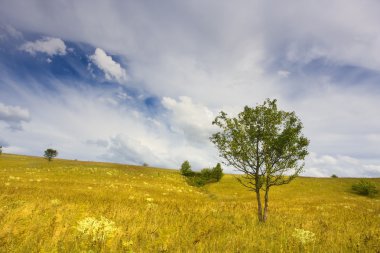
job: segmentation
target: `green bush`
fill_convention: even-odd
[[[221,167],[220,163],[217,163],[216,168],[215,166],[212,170],[212,178],[213,178],[217,181],[221,181],[219,180],[223,177],[224,173],[223,175],[223,169]]]
[[[195,173],[191,170],[191,166],[190,164],[187,160],[183,162],[181,166],[180,171],[181,175],[186,176],[191,176]]]
[[[377,194],[378,192],[377,188],[376,190],[376,186],[373,182],[366,180],[360,180],[359,182],[353,185],[352,186],[352,190],[358,194],[368,196],[373,196]]]
[[[196,175],[189,177],[186,178],[186,182],[190,185],[198,187],[204,186],[207,182],[204,178],[199,175],[199,173],[196,174]]]
[[[186,161],[181,165],[180,173],[187,178],[186,180],[188,184],[199,187],[204,185],[210,183],[218,182],[221,178],[223,175],[222,169],[219,163],[215,167],[211,169],[209,168],[205,168],[203,169],[199,172],[195,172],[191,170],[190,162]]]
[[[339,177],[335,174],[332,174],[331,178],[337,178]]]

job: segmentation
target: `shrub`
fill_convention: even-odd
[[[377,188],[376,190],[376,186],[373,182],[366,180],[361,179],[357,184],[352,185],[352,190],[357,193],[361,195],[368,196],[373,196],[377,194],[378,192]]]
[[[212,170],[208,168],[205,168],[200,171],[200,176],[206,180],[208,180],[212,178]]]
[[[217,163],[216,168],[215,166],[212,170],[212,176],[216,181],[220,181],[220,180],[223,176],[224,175],[220,163]]]
[[[199,172],[195,172],[191,170],[190,162],[186,161],[182,163],[180,171],[181,175],[182,175],[188,178],[186,180],[188,184],[199,187],[204,185],[208,183],[218,182],[221,178],[223,175],[222,169],[219,163],[215,167],[211,169],[209,168],[205,168],[203,169]]]
[[[187,160],[182,163],[180,171],[181,175],[186,176],[190,176],[194,174],[195,173],[191,170],[191,166],[190,164]]]
[[[332,174],[331,178],[337,178],[339,177],[335,174]]]
[[[198,187],[204,186],[207,182],[204,178],[200,176],[200,173],[198,173],[193,176],[189,177],[187,177],[186,182],[190,185]]]
[[[0,146],[0,156],[2,153],[2,146]]]

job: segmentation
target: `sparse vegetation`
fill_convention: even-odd
[[[193,187],[187,184],[177,170],[168,170],[116,164],[62,160],[57,158],[51,163],[45,162],[43,158],[12,155],[3,153],[0,164],[0,252],[201,252],[313,252],[317,253],[332,252],[379,252],[380,197],[365,198],[346,190],[359,179],[345,178],[338,178],[333,185],[330,178],[296,178],[291,184],[273,188],[271,192],[271,218],[264,224],[257,223],[256,205],[251,199],[255,197],[255,193],[244,189],[235,179],[236,175],[224,175],[220,183],[208,184],[201,188]],[[91,216],[96,225],[104,216],[115,230],[106,234],[102,248],[97,248],[101,241],[94,243],[92,237],[78,230],[79,222]],[[379,187],[380,179],[367,179]]]
[[[294,112],[287,112],[278,110],[276,100],[267,99],[264,103],[253,108],[246,106],[243,111],[234,118],[229,118],[226,113],[222,111],[218,117],[212,123],[221,128],[221,131],[212,135],[210,139],[215,144],[219,151],[220,156],[224,159],[227,166],[230,166],[245,174],[237,179],[241,184],[256,193],[258,216],[259,222],[266,222],[268,213],[269,191],[272,186],[277,186],[287,184],[301,174],[304,165],[303,161],[308,153],[307,148],[309,144],[309,140],[303,136],[302,131],[303,126],[301,122],[296,116]],[[264,209],[262,206],[261,191],[264,191]]]
[[[44,156],[49,162],[55,157],[59,154],[58,153],[56,150],[52,149],[48,148],[50,149],[46,149],[44,152]]]
[[[375,184],[372,182],[371,181],[362,179],[359,182],[352,185],[352,190],[358,194],[372,197],[378,194],[378,191]]]

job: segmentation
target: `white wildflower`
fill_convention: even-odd
[[[315,234],[313,232],[302,229],[298,229],[296,227],[295,230],[292,235],[292,236],[296,238],[303,244],[307,244],[307,243],[315,241]]]
[[[112,237],[117,230],[117,227],[115,226],[115,222],[112,221],[102,216],[99,221],[93,217],[89,217],[85,218],[78,222],[76,229],[82,234],[89,237],[92,241],[97,242],[103,242]]]

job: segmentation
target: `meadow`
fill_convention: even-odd
[[[354,194],[351,190],[351,185],[359,180],[352,178],[312,178],[300,177],[288,185],[271,188],[269,216],[267,223],[259,224],[257,220],[255,195],[239,184],[233,175],[225,175],[220,182],[208,185],[200,188],[189,186],[177,170],[173,170],[127,165],[54,159],[51,163],[42,158],[5,154],[0,155],[0,252],[380,252],[380,196],[371,198]],[[371,179],[380,189],[380,178]]]

